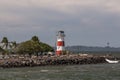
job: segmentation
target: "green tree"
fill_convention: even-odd
[[[9,49],[10,47],[9,52],[13,54],[14,52],[15,54],[15,48],[16,48],[18,44],[17,45],[16,41],[11,41],[13,42],[9,42]]]
[[[36,42],[40,42],[39,38],[37,36],[33,36],[31,40],[35,41]]]
[[[12,44],[9,46],[13,49],[17,47],[17,45],[16,41],[11,41],[13,42],[9,42]]]
[[[2,49],[3,48],[7,49],[9,44],[7,37],[3,37],[3,38],[1,42],[2,43],[3,43]]]
[[[40,53],[45,52],[53,51],[53,48],[47,44],[45,43],[40,42],[38,37],[36,36],[34,36],[31,38],[32,39],[21,43],[15,48],[15,52],[18,53],[23,54],[27,54],[31,55],[34,54],[38,55],[39,52],[42,52]]]
[[[37,44],[39,43],[31,40],[28,41],[24,42],[19,45],[16,49],[16,52],[22,54],[29,54],[31,56],[33,54],[38,54],[41,50],[41,48],[39,44]]]
[[[39,42],[41,43],[39,43],[41,47],[43,52],[51,52],[55,50],[49,45],[45,43]]]
[[[4,51],[0,46],[0,53],[4,52]]]

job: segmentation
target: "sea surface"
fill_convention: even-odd
[[[61,66],[48,66],[32,67],[16,68],[10,68],[2,69],[1,67],[0,72],[0,80],[120,80],[120,63],[118,64],[97,64],[81,65],[73,65],[65,66],[67,65]]]

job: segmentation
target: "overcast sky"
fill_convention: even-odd
[[[0,42],[4,36],[8,37],[9,41],[15,41],[20,42],[25,41],[31,39],[31,37],[35,35],[38,36],[41,41],[49,44],[53,46],[55,45],[56,37],[56,32],[60,30],[64,30],[66,35],[65,39],[66,43],[66,46],[75,45],[97,46],[106,46],[108,41],[110,44],[110,46],[116,47],[120,47],[120,0],[0,0]]]

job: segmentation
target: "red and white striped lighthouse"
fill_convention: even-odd
[[[56,42],[57,46],[56,55],[58,55],[58,56],[62,54],[62,53],[65,49],[65,45],[64,38],[65,36],[64,31],[58,31],[57,34],[57,44]]]

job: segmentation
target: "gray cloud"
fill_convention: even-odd
[[[3,36],[7,36],[10,40],[16,40],[19,42],[30,39],[31,37],[35,35],[39,36],[40,40],[49,44],[53,45],[55,44],[56,36],[56,31],[60,30],[64,30],[66,34],[66,45],[82,45],[105,46],[108,41],[111,43],[111,46],[119,46],[120,44],[120,39],[118,36],[120,32],[119,33],[120,25],[120,14],[119,16],[120,11],[118,3],[119,3],[119,0],[90,0],[75,0],[77,1],[71,0],[64,0],[61,4],[61,0],[51,0],[47,1],[43,0],[14,0],[8,1],[10,0],[3,0],[5,1],[0,0],[0,36],[1,40]]]

